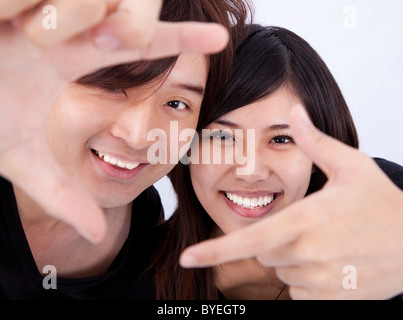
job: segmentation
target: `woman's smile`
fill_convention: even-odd
[[[231,209],[236,213],[244,217],[251,218],[259,218],[264,216],[269,213],[275,204],[275,200],[279,197],[280,193],[266,192],[260,192],[247,195],[242,192],[222,192],[224,200]]]

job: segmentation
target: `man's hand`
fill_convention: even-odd
[[[98,242],[104,237],[106,229],[106,221],[101,210],[77,183],[73,182],[56,162],[47,145],[45,138],[45,123],[48,112],[58,96],[69,82],[73,81],[86,74],[101,68],[142,59],[150,59],[176,55],[182,52],[200,53],[205,54],[217,52],[223,49],[229,40],[229,35],[223,27],[216,24],[186,23],[170,23],[157,21],[163,0],[54,0],[50,1],[28,0],[0,0],[0,54],[0,174],[19,186],[51,215],[70,224],[91,241]],[[45,4],[54,6],[57,11],[57,30],[45,30],[42,25],[42,20],[45,16],[43,9]]]
[[[185,267],[195,267],[210,266],[235,260],[256,257],[263,265],[276,268],[277,276],[290,286],[290,296],[295,299],[382,299],[389,298],[403,291],[403,192],[394,185],[371,158],[359,151],[321,133],[312,125],[303,108],[299,106],[293,109],[291,127],[297,144],[328,177],[328,181],[322,190],[312,194],[270,217],[241,230],[218,239],[210,240],[186,249],[181,257],[181,265]]]

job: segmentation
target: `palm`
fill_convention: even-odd
[[[94,240],[102,238],[106,229],[104,217],[95,202],[75,183],[69,179],[64,171],[55,161],[47,145],[45,137],[45,122],[49,110],[66,85],[81,76],[103,67],[130,62],[141,59],[151,59],[181,54],[183,52],[212,53],[221,50],[228,40],[227,33],[223,33],[222,27],[197,23],[178,23],[174,24],[157,22],[154,35],[147,47],[121,50],[107,53],[96,48],[91,41],[90,31],[72,39],[43,50],[35,46],[20,32],[15,30],[7,23],[0,24],[0,42],[2,46],[0,53],[0,99],[1,103],[0,114],[0,174],[12,181],[34,199],[51,215],[76,227],[78,231]],[[183,27],[189,32],[183,34]]]
[[[78,221],[71,210],[84,210],[99,222],[98,226],[102,232],[103,221],[98,208],[83,192],[79,192],[80,188],[70,181],[54,160],[47,145],[45,137],[45,123],[48,112],[58,95],[69,81],[73,80],[78,69],[71,68],[71,53],[64,44],[45,51],[39,49],[23,36],[23,34],[13,30],[9,25],[3,24],[0,28],[0,42],[7,45],[3,46],[0,55],[0,73],[4,76],[0,77],[0,100],[2,104],[0,111],[0,174],[11,180],[39,203],[48,213],[68,222],[77,224],[86,223],[82,220]],[[76,201],[65,201],[75,194],[77,195]]]

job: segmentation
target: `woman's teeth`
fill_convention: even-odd
[[[225,196],[232,202],[244,208],[249,209],[255,209],[260,208],[266,206],[271,203],[274,199],[275,198],[275,194],[268,195],[264,196],[250,198],[246,197],[243,197],[232,193],[226,192],[225,191]]]
[[[136,168],[141,164],[139,163],[128,163],[121,160],[115,158],[106,154],[100,153],[102,152],[95,151],[95,154],[101,159],[105,162],[112,165],[125,169],[132,170]]]

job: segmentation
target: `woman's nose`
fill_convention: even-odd
[[[235,169],[235,174],[236,178],[244,181],[249,184],[253,184],[268,179],[270,175],[272,170],[269,162],[267,156],[267,152],[260,150],[259,152],[258,146],[254,151],[248,150],[247,155],[244,160],[242,165],[238,165]]]

